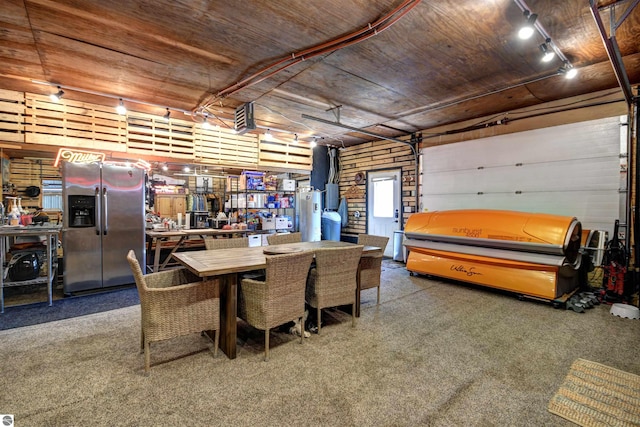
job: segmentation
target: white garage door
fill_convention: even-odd
[[[626,153],[626,127],[621,125],[627,117],[615,117],[492,137],[428,148],[422,150],[422,209],[427,211],[457,209],[500,209],[574,216],[588,229],[606,230],[612,233],[615,220],[625,223],[626,195],[621,189],[626,189],[626,157],[620,155]]]

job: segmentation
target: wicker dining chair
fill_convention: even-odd
[[[141,351],[144,350],[145,358],[145,373],[148,374],[150,367],[150,343],[164,340],[203,331],[214,331],[214,358],[217,354],[220,325],[220,297],[218,280],[203,280],[186,269],[175,269],[143,275],[141,268],[133,250],[127,253],[127,259],[133,272],[141,304]]]
[[[281,233],[271,234],[267,236],[267,241],[269,245],[273,245],[291,243],[300,243],[302,240],[302,236],[300,232],[296,232],[292,233]]]
[[[344,247],[315,249],[315,265],[309,272],[306,289],[306,302],[312,307],[317,308],[317,321],[318,335],[321,330],[321,310],[324,308],[352,304],[352,326],[355,326],[357,275],[359,262],[363,248],[362,244]]]
[[[359,264],[360,270],[360,290],[373,288],[377,288],[377,304],[379,304],[380,298],[381,271],[382,265],[383,254],[389,240],[389,238],[385,236],[379,236],[359,233],[357,243],[364,246],[373,246],[382,248],[380,255],[362,257]]]
[[[252,279],[242,279],[238,291],[238,316],[254,327],[265,331],[265,347],[264,360],[267,361],[269,357],[269,339],[270,329],[291,321],[299,320],[301,327],[301,344],[304,336],[305,288],[307,276],[313,257],[313,251],[303,251],[295,253],[271,256],[266,254],[266,277],[264,281]]]
[[[204,239],[205,247],[208,250],[222,249],[235,248],[248,247],[248,237],[230,238],[214,238],[210,236],[206,236]]]

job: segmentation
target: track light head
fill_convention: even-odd
[[[524,40],[529,38],[533,35],[534,31],[534,25],[537,19],[538,15],[536,14],[531,14],[529,10],[524,10],[523,13],[526,19],[526,23],[521,28],[518,33],[519,38]]]
[[[540,49],[543,54],[542,59],[543,62],[549,62],[555,57],[555,53],[551,47],[551,39],[547,38],[545,42],[539,46]]]
[[[116,108],[116,112],[120,115],[125,115],[127,112],[127,110],[125,106],[122,98],[121,99],[120,97],[118,106]]]
[[[51,100],[54,102],[59,102],[62,97],[63,97],[64,93],[60,86],[57,86],[58,91],[56,93],[52,94],[49,95]]]
[[[565,61],[563,66],[558,69],[558,73],[563,75],[568,79],[573,79],[578,74],[577,69],[574,68],[572,64],[571,64],[567,61]]]
[[[270,129],[266,129],[268,130],[264,133],[264,138],[267,139],[271,139],[272,137],[271,132],[270,134]]]
[[[166,113],[164,114],[163,119],[168,122],[169,122],[170,116],[170,111],[168,107],[166,109]]]

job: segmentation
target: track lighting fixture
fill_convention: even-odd
[[[202,128],[206,130],[207,130],[211,129],[211,125],[208,120],[208,115],[205,114],[204,116],[204,120],[202,124]]]
[[[293,143],[296,144],[298,143],[298,135],[296,134],[294,134],[294,138]]]
[[[310,144],[310,147],[313,148],[317,146],[317,139],[315,136]]]
[[[524,10],[523,13],[526,20],[525,25],[521,27],[518,34],[519,38],[523,39],[529,39],[533,35],[534,31],[534,25],[536,21],[538,16],[537,14],[533,14],[528,10]]]
[[[569,79],[573,79],[577,75],[577,71],[568,61],[564,61],[564,65],[558,69],[558,73],[560,74],[564,74],[565,78]]]
[[[59,102],[62,97],[63,97],[64,93],[64,92],[59,85],[57,88],[59,90],[54,94],[50,94],[50,99],[54,102]]]
[[[120,115],[125,115],[127,112],[127,110],[125,106],[124,105],[122,97],[121,99],[120,97],[118,106],[116,108],[116,112]]]
[[[539,46],[540,49],[543,54],[542,59],[543,62],[549,62],[555,57],[555,53],[552,48],[551,45],[551,39],[547,37],[546,41]]]
[[[167,122],[169,122],[170,116],[170,111],[168,107],[166,109],[166,113],[164,114],[163,119]]]
[[[271,132],[270,134],[270,129],[266,129],[268,130],[264,133],[264,139],[271,139],[272,137]]]
[[[168,171],[168,166],[165,164],[163,164],[161,169],[163,170],[161,171],[166,171],[164,172]]]

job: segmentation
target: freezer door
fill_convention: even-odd
[[[141,262],[145,261],[144,238],[145,214],[144,210],[145,190],[145,172],[138,168],[104,164],[102,170],[101,208],[103,215],[102,222],[103,287],[110,287],[134,283],[132,272],[126,258],[128,251],[132,248]]]
[[[84,196],[96,198],[100,188],[100,165],[95,163],[89,164],[78,164],[63,162],[62,167],[63,189],[63,225],[62,236],[64,260],[63,289],[65,294],[102,287],[102,264],[101,237],[96,227],[87,227],[73,228],[73,221],[69,204],[70,196],[73,201],[74,196]]]

